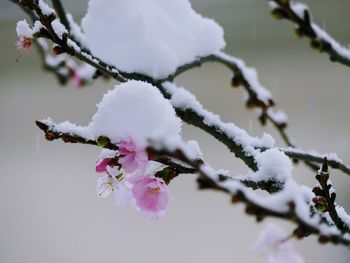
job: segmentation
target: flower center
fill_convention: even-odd
[[[157,188],[150,188],[147,190],[148,194],[152,196],[156,196],[160,194],[160,187],[155,187]]]

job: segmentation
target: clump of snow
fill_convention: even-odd
[[[44,15],[48,15],[47,16],[52,14],[55,13],[53,9],[46,4],[43,0],[39,0],[38,3],[38,5]]]
[[[56,19],[51,22],[51,25],[54,31],[59,38],[62,39],[62,38],[64,34],[68,34],[68,32],[64,25],[59,21],[60,20],[56,18]]]
[[[82,21],[82,26],[88,47],[97,57],[125,72],[135,72],[142,73],[157,79],[164,78],[175,72],[177,67],[193,61],[200,57],[212,54],[222,49],[225,45],[223,29],[214,21],[204,17],[194,11],[188,0],[145,0],[141,2],[137,0],[130,0],[126,1],[120,0],[90,0],[87,13]]]
[[[261,153],[256,156],[256,160],[258,168],[258,171],[253,175],[249,177],[258,181],[265,181],[269,179],[274,179],[280,182],[285,182],[292,177],[292,172],[293,166],[291,160],[282,152],[275,148],[271,148]]]
[[[139,81],[130,81],[116,86],[115,89],[108,91],[104,96],[98,107],[97,111],[88,127],[94,137],[105,136],[111,139],[114,143],[130,137],[140,146],[145,146],[148,140],[158,140],[173,138],[180,139],[181,125],[181,120],[177,118],[174,110],[169,101],[165,99],[157,88],[147,83]]]
[[[292,10],[302,19],[304,19],[305,10],[306,11],[308,11],[308,6],[303,3],[297,2],[293,3],[290,4]]]
[[[29,26],[29,25],[25,19],[17,22],[16,29],[17,34],[19,38],[26,37],[27,37],[31,38],[33,35],[34,34],[40,31],[40,30],[43,26],[42,25],[39,21],[36,21],[33,26],[34,27]]]
[[[286,113],[280,110],[276,111],[273,111],[270,107],[267,111],[267,112],[273,120],[277,122],[278,123],[282,124],[283,123],[287,123],[288,119],[288,117]]]
[[[31,37],[33,33],[31,28],[28,24],[26,20],[22,20],[17,22],[16,30],[18,37]]]

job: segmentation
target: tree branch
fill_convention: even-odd
[[[335,40],[330,36],[316,24],[312,20],[308,7],[305,5],[300,3],[296,3],[289,0],[268,0],[271,4],[272,9],[272,13],[276,18],[281,19],[286,19],[292,22],[296,25],[296,32],[298,36],[302,37],[306,37],[310,39],[311,46],[321,52],[327,53],[330,57],[330,61],[337,62],[350,67],[350,50],[342,46]]]
[[[37,16],[48,31],[50,35],[50,39],[68,54],[77,58],[89,64],[106,75],[122,82],[132,79],[140,80],[148,82],[158,87],[162,92],[164,96],[171,99],[171,94],[165,89],[164,84],[165,79],[161,80],[155,80],[142,74],[121,72],[113,66],[107,64],[96,58],[87,51],[83,51],[75,42],[70,39],[68,35],[63,36],[62,39],[57,36],[51,25],[51,19],[43,14],[41,10],[35,2],[31,2],[26,8],[31,8],[32,12],[35,11]],[[257,79],[252,79],[247,76],[247,72],[251,74],[254,70],[246,67],[243,61],[227,55],[223,53],[219,53],[208,57],[200,58],[199,60],[179,68],[174,75],[168,78],[171,79],[189,69],[208,61],[217,61],[229,67],[236,74],[233,82],[243,84],[251,98],[249,104],[265,109],[265,114],[270,114],[266,109],[270,107],[274,104],[269,94],[257,81]],[[236,156],[244,161],[253,171],[257,170],[256,164],[251,152],[246,150],[246,145],[242,144],[233,134],[227,131],[228,126],[232,127],[233,124],[224,124],[220,120],[215,123],[210,125],[205,121],[207,116],[213,114],[204,110],[205,115],[193,109],[185,109],[182,107],[177,107],[173,105],[178,115],[186,122],[202,129],[216,138],[226,145]],[[295,159],[322,163],[323,159],[319,157],[308,154],[286,151],[287,155]],[[334,168],[338,168],[346,173],[350,174],[350,169],[339,162],[335,162],[330,161],[330,165]],[[286,127],[276,120],[274,123],[282,130]],[[22,6],[22,3],[18,0],[9,0],[11,1]],[[273,116],[268,118],[273,120]],[[225,129],[221,128],[225,125]]]
[[[198,180],[199,188],[204,190],[207,189],[217,190],[223,192],[232,196],[232,203],[242,202],[246,207],[246,213],[255,217],[257,221],[261,221],[267,217],[273,217],[289,221],[297,225],[296,233],[299,238],[305,237],[311,234],[319,236],[319,242],[322,243],[331,242],[335,244],[341,244],[350,248],[350,238],[349,234],[343,234],[339,231],[335,231],[332,227],[323,222],[320,217],[316,222],[315,216],[310,215],[306,217],[300,213],[300,206],[303,206],[301,202],[297,202],[297,196],[295,196],[295,200],[291,198],[287,198],[281,209],[275,206],[272,201],[272,205],[267,202],[262,201],[264,198],[251,194],[242,186],[238,184],[227,186],[218,180],[213,179],[213,175],[209,174],[202,170]],[[276,194],[284,194],[280,192]],[[274,198],[272,196],[268,198]]]
[[[332,186],[332,185],[329,179],[328,166],[328,162],[326,157],[325,159],[321,170],[317,173],[316,178],[320,185],[320,187],[315,187],[313,190],[316,196],[312,199],[314,203],[319,206],[319,210],[326,212],[328,212],[329,215],[338,229],[342,231],[343,233],[348,232],[349,234],[350,228],[342,219],[338,214],[336,207],[335,201],[336,197],[336,193]]]
[[[52,0],[52,3],[55,10],[61,22],[66,28],[69,32],[70,30],[70,24],[66,16],[66,13],[62,4],[60,0]]]

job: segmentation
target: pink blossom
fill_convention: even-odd
[[[134,203],[137,209],[149,216],[156,219],[164,216],[166,207],[168,200],[169,196],[169,192],[165,183],[163,180],[152,176],[143,175],[143,176],[132,177],[127,180],[130,185]]]
[[[72,78],[72,80],[73,84],[77,87],[81,87],[83,85],[84,81],[82,77],[76,72],[75,73]]]
[[[273,224],[269,224],[262,232],[258,238],[252,250],[257,253],[261,253],[265,252],[268,253],[268,263],[304,263],[303,259],[297,252],[292,244],[288,239],[288,237],[283,229],[278,226]]]
[[[32,41],[33,41],[31,37],[25,36],[21,36],[17,42],[16,41],[16,46],[19,51],[23,53],[27,53],[31,51],[32,45]]]
[[[84,84],[84,80],[78,72],[77,70],[70,68],[69,71],[69,76],[72,82],[76,87],[80,87]]]
[[[119,158],[119,162],[127,173],[131,173],[139,169],[143,170],[147,167],[148,161],[148,155],[144,148],[142,148],[138,147],[133,139],[129,138],[129,139],[121,141],[119,144],[119,152],[121,157]]]
[[[108,164],[111,160],[111,158],[105,158],[107,159],[102,159],[97,161],[96,166],[96,172],[101,173],[107,172],[107,166]]]

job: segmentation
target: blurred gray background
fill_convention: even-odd
[[[96,110],[95,106],[106,90],[112,87],[113,83],[100,80],[83,89],[59,86],[54,77],[43,72],[35,52],[22,58],[16,63],[18,54],[13,44],[16,40],[15,27],[16,21],[25,17],[18,8],[5,0],[0,1],[0,163],[1,168],[0,185],[0,262],[5,263],[141,262],[221,262],[267,262],[266,257],[252,254],[250,249],[263,225],[246,216],[241,206],[232,206],[227,196],[218,193],[197,191],[194,176],[184,176],[175,180],[170,186],[174,199],[169,204],[166,217],[159,221],[151,221],[139,214],[132,208],[116,207],[111,200],[99,200],[95,195],[95,186],[98,176],[94,171],[95,160],[99,152],[97,148],[79,145],[65,145],[61,142],[46,142],[34,124],[35,120],[50,116],[57,122],[67,120],[86,125]],[[261,82],[273,92],[279,107],[288,113],[290,125],[288,132],[306,151],[315,149],[321,152],[336,152],[346,163],[350,163],[349,117],[350,69],[330,62],[326,56],[311,50],[306,40],[299,40],[293,35],[291,23],[272,20],[265,0],[192,0],[194,8],[201,13],[218,21],[225,30],[228,52],[245,60],[247,64],[257,68]],[[277,133],[269,126],[262,128],[255,119],[255,113],[246,110],[242,104],[243,90],[229,88],[230,74],[223,66],[211,64],[184,74],[176,82],[189,88],[208,109],[220,114],[225,121],[232,121],[256,136],[268,131],[276,138],[279,145],[283,145]],[[348,13],[350,2],[346,0],[306,0],[312,9],[314,18],[345,46],[350,40],[350,19]],[[247,172],[247,168],[214,139],[195,128],[184,126],[184,137],[198,139],[207,160],[213,167],[230,169],[232,174],[242,174]],[[307,262],[349,262],[350,254],[348,249],[332,245],[320,246],[313,237],[294,243]],[[332,180],[339,193],[338,202],[350,209],[349,194],[350,178],[332,170]],[[313,173],[302,166],[295,167],[294,174],[298,181],[313,187],[315,183]],[[66,0],[67,7],[78,19],[84,14],[88,1]],[[290,231],[292,225],[281,223]]]

